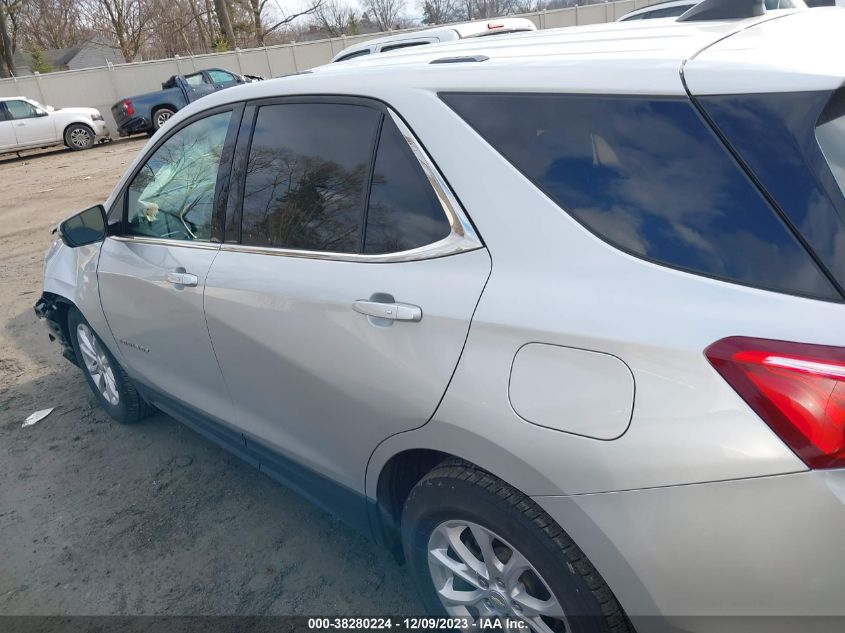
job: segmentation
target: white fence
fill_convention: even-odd
[[[55,107],[86,106],[99,109],[114,134],[116,126],[110,112],[111,105],[126,97],[159,89],[163,81],[175,74],[183,74],[210,67],[218,67],[242,74],[260,75],[267,78],[283,76],[325,64],[337,53],[348,46],[384,35],[378,33],[294,43],[269,47],[175,58],[29,76],[0,80],[0,97],[25,96]],[[541,29],[610,22],[635,9],[653,4],[660,0],[619,0],[617,1],[528,14],[522,16],[530,19]]]

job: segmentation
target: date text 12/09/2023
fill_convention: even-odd
[[[435,631],[445,631],[466,630],[472,628],[477,630],[528,631],[530,627],[525,622],[511,619],[493,618],[471,618],[451,617],[447,618],[427,617],[377,617],[321,618],[308,619],[308,630],[313,632],[339,630],[401,630],[414,631],[420,630]]]

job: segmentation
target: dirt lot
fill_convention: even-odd
[[[161,413],[133,427],[115,424],[98,408],[78,369],[62,358],[31,310],[41,290],[41,257],[51,240],[50,228],[67,214],[102,201],[144,142],[132,140],[77,153],[55,150],[18,158],[0,158],[0,615],[48,615],[165,614],[169,615],[410,614],[422,612],[403,570],[385,553],[325,513]],[[22,421],[33,411],[55,406],[53,414],[35,425],[22,429]]]

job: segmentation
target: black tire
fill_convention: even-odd
[[[64,134],[64,141],[67,147],[74,151],[79,151],[89,149],[94,146],[96,138],[94,131],[87,125],[76,123],[67,127]]]
[[[402,516],[402,530],[405,555],[417,588],[426,609],[432,614],[443,616],[446,612],[437,594],[428,565],[428,541],[436,527],[445,521],[469,521],[491,530],[524,556],[534,567],[562,607],[567,619],[566,633],[633,633],[633,628],[612,592],[582,551],[560,527],[534,501],[511,486],[487,472],[460,460],[448,460],[427,474],[412,490],[405,503]],[[552,630],[564,622],[552,622]]]
[[[121,423],[131,423],[136,422],[150,415],[155,410],[142,398],[123,368],[96,334],[76,307],[69,307],[67,320],[68,332],[73,348],[75,356],[89,386],[103,409],[107,411],[112,418]],[[107,359],[111,368],[118,399],[116,404],[109,402],[100,391],[91,375],[91,371],[86,364],[81,348],[79,329],[80,324],[84,326],[93,334],[99,345],[99,349]]]
[[[152,114],[152,126],[153,132],[156,132],[175,114],[174,110],[168,107],[159,107]]]

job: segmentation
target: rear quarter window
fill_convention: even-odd
[[[670,267],[755,287],[832,300],[842,300],[815,262],[686,99],[566,95],[445,93],[440,97],[494,148],[564,210],[599,237],[626,252]]]

